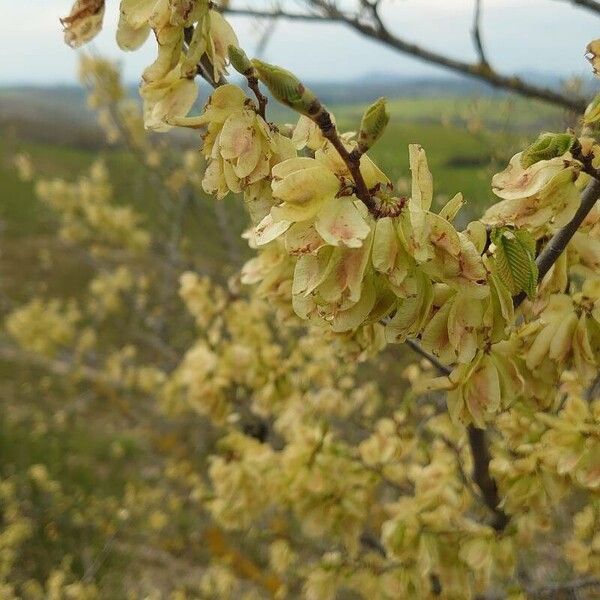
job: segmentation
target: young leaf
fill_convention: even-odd
[[[568,133],[550,133],[546,132],[539,135],[536,141],[523,151],[521,157],[521,166],[525,169],[543,160],[549,160],[561,156],[573,148],[576,141],[575,135]]]
[[[359,150],[363,153],[367,152],[377,141],[383,133],[389,121],[389,115],[386,108],[386,99],[382,97],[370,106],[369,106],[363,115],[358,140]]]
[[[231,44],[228,49],[228,53],[231,65],[239,73],[246,76],[254,71],[254,67],[243,50],[234,44]]]
[[[280,67],[266,63],[257,59],[254,59],[250,62],[257,72],[259,80],[266,86],[274,97],[280,102],[288,106],[294,110],[306,116],[314,116],[319,110],[321,106],[313,92],[304,86],[296,76],[289,71]]]
[[[500,228],[493,231],[491,238],[496,247],[495,260],[498,276],[514,296],[524,290],[529,297],[533,297],[537,285],[538,271],[535,261],[535,240],[528,231],[505,228]]]

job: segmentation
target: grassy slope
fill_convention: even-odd
[[[80,176],[86,175],[86,171],[95,160],[101,159],[106,162],[114,190],[115,201],[131,205],[143,215],[151,229],[158,226],[158,192],[147,178],[134,157],[123,151],[110,149],[96,151],[59,145],[13,139],[0,136],[0,231],[5,237],[5,244],[0,240],[1,246],[12,245],[11,239],[43,235],[53,231],[54,218],[50,211],[36,198],[33,185],[20,181],[12,165],[12,157],[18,152],[29,153],[36,170],[36,176],[64,178],[68,181],[74,181]],[[206,258],[206,268],[218,270],[227,259],[227,253],[221,238],[214,210],[214,200],[201,194],[184,218],[184,226],[194,234],[198,249]],[[225,200],[225,210],[234,227],[240,231],[243,225],[241,210],[232,197]],[[246,244],[240,240],[240,249]]]
[[[451,119],[457,116],[457,106],[454,99],[396,101],[391,104],[392,120],[383,138],[371,152],[372,156],[394,181],[409,176],[407,147],[408,143],[419,143],[425,147],[434,177],[436,193],[449,195],[461,190],[469,200],[477,204],[490,202],[488,165],[494,143],[501,141],[503,146],[512,147],[515,136],[496,132],[483,136],[475,135],[459,124],[442,125],[435,117],[444,107]],[[6,135],[0,141],[0,217],[6,232],[15,234],[34,233],[47,230],[49,215],[35,200],[32,187],[19,181],[10,164],[10,157],[14,152],[23,151],[30,154],[37,169],[43,174],[74,178],[86,169],[95,158],[104,157],[108,164],[116,188],[122,197],[147,213],[150,205],[139,201],[154,191],[139,177],[131,177],[133,159],[117,151],[98,152],[38,142],[15,140]],[[356,129],[360,120],[361,108],[344,107],[335,111],[341,129]],[[212,245],[213,223],[209,220],[204,232],[209,236],[208,243]],[[458,165],[452,164],[453,160],[458,161]]]

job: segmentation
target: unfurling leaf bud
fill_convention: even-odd
[[[496,248],[494,257],[498,276],[514,296],[523,290],[530,298],[534,295],[537,284],[538,270],[535,260],[535,239],[526,229],[513,229],[504,227],[492,230],[491,239]]]
[[[559,134],[555,133],[542,133],[534,143],[524,150],[521,156],[521,166],[526,169],[540,161],[547,160],[561,156],[573,148],[577,138],[572,134],[566,133]]]
[[[382,97],[367,108],[362,117],[358,141],[358,148],[361,153],[368,151],[377,141],[383,133],[389,121],[389,115],[386,108],[386,99]]]
[[[229,45],[228,52],[230,62],[234,69],[239,73],[245,76],[254,73],[254,67],[243,50],[237,46],[233,45]]]
[[[321,105],[314,93],[303,85],[295,75],[285,69],[264,62],[254,58],[251,62],[257,72],[259,80],[269,89],[271,93],[277,100],[303,115],[313,118],[321,111]]]

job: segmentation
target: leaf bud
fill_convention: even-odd
[[[322,108],[320,102],[313,92],[304,86],[297,77],[287,70],[277,66],[266,63],[254,58],[251,62],[257,72],[259,80],[268,88],[271,93],[279,102],[308,117],[313,118],[320,112]]]
[[[358,141],[359,152],[364,153],[372,147],[382,135],[389,121],[389,114],[386,108],[386,99],[382,97],[367,108],[362,117]]]
[[[228,50],[228,52],[230,63],[236,71],[242,75],[247,76],[254,71],[254,67],[243,50],[236,45],[230,44]]]

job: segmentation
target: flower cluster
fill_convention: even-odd
[[[292,306],[297,317],[326,325],[333,333],[364,339],[383,326],[387,342],[401,342],[412,336],[444,363],[457,365],[449,379],[436,385],[450,389],[449,404],[452,416],[481,426],[525,390],[519,357],[524,355],[526,368],[533,368],[523,346],[535,328],[533,319],[515,335],[513,296],[523,292],[533,296],[537,282],[535,245],[571,220],[588,177],[582,170],[599,159],[598,147],[591,138],[546,134],[525,152],[515,155],[506,171],[494,178],[494,190],[503,200],[461,232],[451,224],[464,201],[459,193],[437,213],[432,211],[433,183],[423,148],[413,144],[409,149],[412,183],[411,198],[396,195],[392,183],[360,148],[366,136],[363,131],[376,108],[367,110],[358,143],[351,134],[338,136],[335,126],[316,98],[288,73],[255,60],[247,70],[260,76],[275,96],[304,114],[287,136],[265,121],[256,104],[234,85],[218,87],[200,116],[170,119],[169,123],[206,129],[203,148],[208,165],[203,183],[204,189],[221,197],[230,192],[243,192],[255,225],[247,237],[260,253],[243,268],[243,282],[257,285],[258,292],[279,308]],[[562,268],[595,270],[598,239],[578,233],[573,239],[573,257]],[[576,353],[579,368],[588,380],[595,364],[593,343],[592,339],[578,337],[583,345]],[[542,310],[550,292],[564,291],[565,275],[554,271],[540,286],[545,295],[539,296],[533,310]],[[586,226],[595,232],[593,213]]]
[[[133,251],[144,250],[150,242],[148,233],[142,226],[142,216],[129,206],[120,206],[114,202],[112,189],[105,164],[99,161],[92,165],[88,175],[80,177],[78,181],[70,183],[60,179],[47,180],[43,178],[36,183],[36,192],[39,198],[54,210],[61,214],[61,226],[60,235],[63,240],[72,243],[86,243],[97,247],[98,251],[103,247],[124,247]]]
[[[117,33],[117,42],[123,50],[130,51],[138,49],[152,32],[157,43],[157,55],[155,61],[144,70],[140,92],[144,101],[144,118],[147,128],[164,131],[169,128],[164,117],[185,115],[195,102],[198,91],[194,79],[200,70],[217,83],[225,72],[228,47],[232,44],[237,45],[237,38],[230,26],[218,11],[214,10],[208,0],[143,0],[121,0],[120,15]],[[104,12],[104,0],[78,0],[72,10],[71,15],[63,20],[66,42],[73,46],[78,46],[89,41],[100,31]]]
[[[203,146],[203,153],[207,163],[203,184],[204,190],[220,199],[230,192],[237,193],[243,192],[249,202],[259,197],[264,190],[263,181],[270,176],[272,168],[280,162],[295,155],[292,142],[267,123],[257,112],[257,108],[253,101],[237,86],[228,84],[220,87],[212,94],[202,116],[183,118],[170,118],[168,123],[195,128],[206,128]]]

